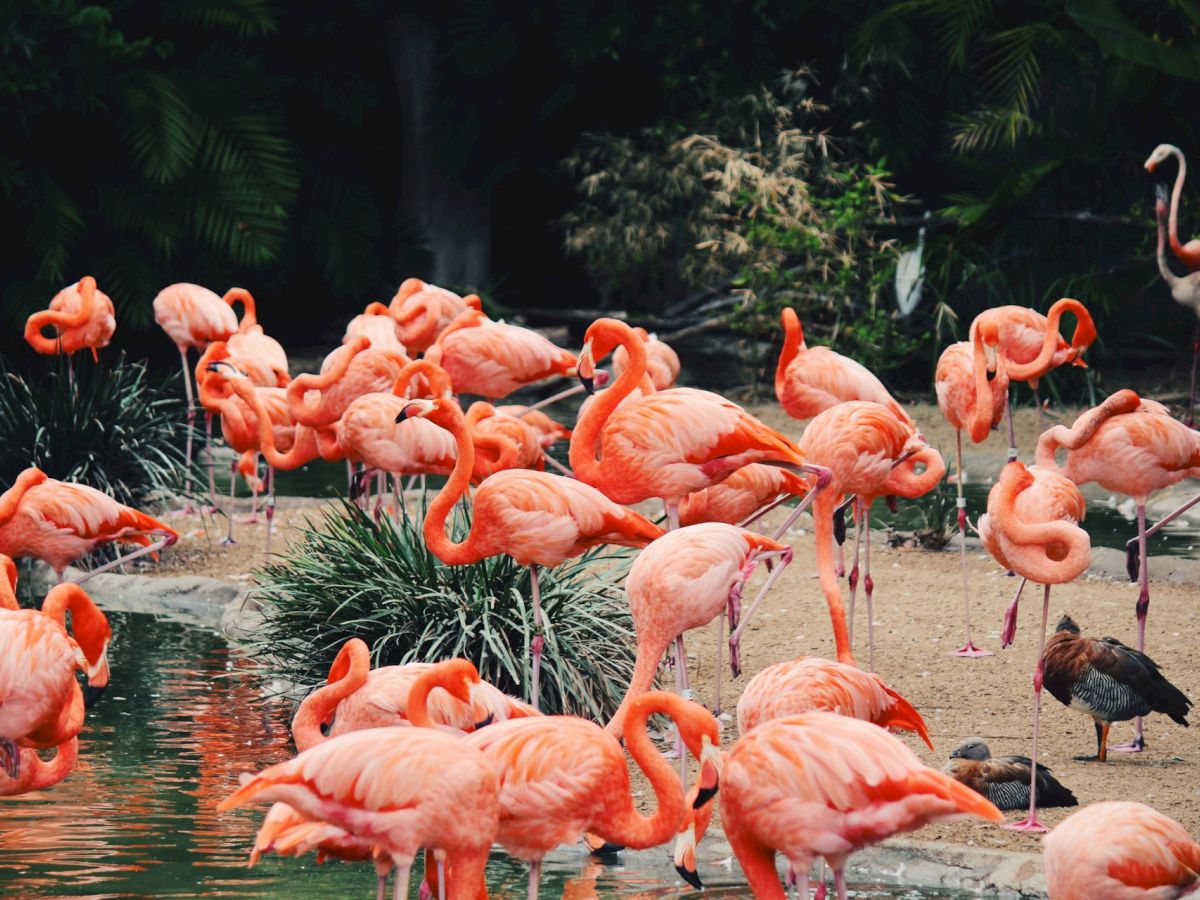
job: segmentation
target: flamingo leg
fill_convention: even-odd
[[[729,643],[735,677],[740,670],[740,642],[743,634],[756,609],[781,575],[793,558],[793,551],[788,548],[781,551],[769,551],[756,555],[755,562],[768,560],[777,556],[781,562],[770,574],[754,599],[739,618],[735,628],[732,616]]]
[[[377,523],[381,518],[386,495],[387,477],[382,470],[378,470],[376,476],[376,502],[374,514]]]
[[[353,462],[348,458],[346,462],[348,481],[348,494],[352,494],[354,490],[354,485],[355,471]]]
[[[1197,374],[1197,364],[1200,359],[1200,321],[1198,321],[1194,332],[1193,345],[1193,356],[1191,374],[1191,381],[1189,398],[1188,417],[1186,423],[1189,427],[1195,427],[1194,413],[1196,396]]]
[[[1008,457],[1010,461],[1017,459],[1018,454],[1015,436],[1015,428],[1013,418],[1013,410],[1011,398],[1011,392],[1006,393],[1006,409],[1007,423],[1009,438],[1009,453]]]
[[[798,897],[802,900],[808,900],[809,882],[809,875],[807,871],[796,871],[795,876]]]
[[[1131,581],[1137,581],[1140,574],[1140,558],[1145,555],[1145,549],[1141,547],[1141,537],[1139,532],[1139,536],[1131,539],[1126,544],[1126,560],[1127,570]],[[1145,531],[1146,539],[1152,537],[1166,525],[1200,502],[1200,493],[1164,517]]]
[[[1031,763],[1030,805],[1026,819],[1004,825],[1005,829],[1027,832],[1044,832],[1049,830],[1036,819],[1036,789],[1040,709],[1043,684],[1043,659],[1046,629],[1048,621],[1050,590],[1050,585],[1045,585],[1041,626],[1039,633],[1039,651],[1033,679],[1034,699],[1033,729]]]
[[[186,401],[185,419],[186,437],[185,464],[185,485],[189,484],[191,471],[193,448],[193,429],[195,417],[194,396],[190,375],[186,347],[179,347],[184,382]],[[184,505],[179,513],[185,515],[189,515],[195,511],[189,499],[185,501]]]
[[[691,699],[691,693],[688,683],[687,660],[682,633],[675,637],[675,677],[677,694],[686,699]],[[674,744],[674,753],[678,755],[680,770],[680,778],[685,794],[688,786],[687,754],[683,742],[681,733],[676,725]]]
[[[840,867],[834,870],[834,884],[838,900],[848,900],[847,886],[846,885],[844,872]]]
[[[721,690],[723,643],[724,635],[725,611],[723,610],[717,615],[717,627],[716,650],[717,656],[715,674],[715,702],[713,710],[714,715],[719,717],[721,710]]]
[[[538,578],[538,569],[536,565],[530,564],[531,592],[534,617],[534,629],[530,648],[532,660],[531,667],[531,692],[529,701],[535,710],[540,708],[540,675],[541,657],[545,641],[540,599],[540,590]]]
[[[817,492],[825,487],[828,483],[828,478],[823,479],[819,477],[817,483],[807,492],[802,500],[792,511],[788,517],[772,537],[776,540],[780,539],[794,523],[799,516],[811,505]],[[829,471],[822,469],[822,473]]]
[[[436,864],[438,876],[438,900],[445,900],[446,896],[445,859],[444,854],[436,855]]]
[[[826,861],[824,857],[818,857],[816,864],[817,872],[816,876],[817,886],[815,900],[823,900],[826,894],[827,889],[826,884]]]
[[[539,890],[541,863],[541,859],[534,859],[530,865],[530,877],[527,896],[528,900],[537,900],[539,894]]]
[[[680,526],[679,522],[678,505],[677,501],[664,500],[669,531],[677,530]]]
[[[1137,628],[1137,650],[1143,653],[1145,642],[1145,628],[1149,602],[1149,587],[1146,519],[1146,508],[1144,503],[1137,505],[1138,527],[1139,575],[1140,589],[1136,606]],[[1143,719],[1139,717],[1135,719],[1133,740],[1125,744],[1114,745],[1108,749],[1116,752],[1141,752],[1145,747],[1143,727]]]
[[[574,474],[572,470],[565,466],[548,453],[543,453],[544,461],[564,476],[574,478]]]
[[[871,506],[869,502],[865,506],[863,518],[864,522],[864,589],[867,605],[869,650],[868,657],[868,672],[875,672],[875,650],[873,632],[874,623],[873,618],[873,580],[871,575],[870,558],[870,516]]]
[[[1002,650],[1011,645],[1015,637],[1019,599],[1027,582],[1026,578],[1022,577],[1014,597],[1006,611],[1002,628],[1001,641]]]
[[[406,515],[407,511],[402,484],[402,477],[397,474],[392,474],[393,496],[393,518],[399,518],[402,513]]]
[[[233,513],[237,472],[237,460],[235,458],[230,467],[230,478],[229,509],[226,517],[228,521],[228,528],[226,537],[219,543],[223,546],[230,546],[237,543],[233,536],[234,520]]]
[[[386,889],[387,877],[385,873],[384,875],[377,875],[377,883],[376,900],[385,900],[386,896]]]
[[[979,658],[993,655],[991,651],[980,649],[973,644],[971,632],[968,586],[966,535],[966,503],[964,494],[962,452],[962,429],[956,429],[956,443],[957,521],[960,539],[960,561],[963,595],[965,642],[964,646],[952,654],[957,657],[972,658]]]
[[[271,552],[272,531],[276,504],[276,497],[275,470],[269,464],[267,472],[268,488],[269,492],[265,507],[266,536],[264,554],[269,556]]]
[[[80,584],[95,576],[109,571],[137,558],[156,552],[175,543],[176,538],[166,537],[122,556],[110,562],[89,571],[75,579],[71,583]],[[59,573],[59,580],[62,581],[62,573]]]
[[[408,888],[411,866],[411,862],[397,868],[393,890],[393,900],[407,900],[408,894]]]
[[[862,532],[861,512],[856,498],[855,505],[856,517],[854,556],[853,565],[848,576],[848,584],[850,588],[848,610],[848,632],[851,648],[853,643],[855,620],[855,611],[857,587],[859,580],[859,561]]]
[[[213,413],[206,410],[204,414],[206,430],[206,436],[205,453],[206,457],[209,495],[209,508],[207,512],[211,513],[216,511],[215,468],[214,450],[212,433],[213,419]]]
[[[252,506],[249,515],[239,520],[242,524],[257,524],[258,520],[258,496],[259,492],[257,487],[251,482]],[[256,481],[258,472],[259,460],[259,453],[255,451],[254,458],[254,475]]]

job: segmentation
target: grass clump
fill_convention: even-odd
[[[128,361],[123,354],[104,363],[76,362],[73,389],[68,383],[65,359],[57,359],[37,384],[13,371],[0,359],[0,485],[9,486],[23,469],[35,465],[53,478],[87,484],[128,505],[141,506],[153,495],[177,489],[185,466],[179,430],[185,404],[173,389],[173,382],[158,384],[149,377],[145,363]]]
[[[534,630],[528,570],[505,555],[462,566],[446,566],[429,551],[418,526],[411,520],[377,522],[351,503],[323,510],[320,519],[304,528],[290,555],[257,573],[265,620],[258,648],[275,675],[303,685],[323,681],[340,646],[351,637],[361,638],[371,647],[374,666],[465,657],[476,664],[483,679],[526,701],[531,666],[527,649]],[[622,588],[632,555],[621,549],[598,548],[555,569],[539,571],[546,641],[542,658],[540,706],[545,713],[574,713],[604,721],[616,709],[633,673],[634,653],[632,621]],[[459,506],[448,525],[453,540],[460,540],[469,531],[469,514]]]

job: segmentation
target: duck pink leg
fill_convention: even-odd
[[[1041,627],[1039,634],[1039,653],[1033,679],[1034,697],[1033,732],[1031,760],[1031,798],[1027,819],[1005,825],[1005,829],[1027,832],[1044,832],[1049,830],[1036,819],[1036,789],[1040,704],[1043,685],[1043,659],[1046,629],[1048,621],[1050,586],[1045,584]]]
[[[971,631],[968,586],[966,535],[966,503],[964,495],[962,453],[962,430],[956,430],[957,521],[960,539],[960,560],[963,594],[965,645],[951,655],[959,657],[970,658],[979,658],[994,655],[991,651],[980,649],[973,644]]]
[[[1145,628],[1149,602],[1148,558],[1147,549],[1146,508],[1144,503],[1137,505],[1138,527],[1139,575],[1140,589],[1136,606],[1137,628],[1137,650],[1143,653],[1145,641]],[[1117,752],[1142,752],[1145,748],[1142,717],[1137,717],[1134,724],[1134,737],[1129,743],[1109,746],[1109,750]]]
[[[530,564],[531,582],[531,592],[534,616],[534,632],[531,642],[531,683],[530,703],[535,709],[540,709],[540,675],[541,657],[545,641],[540,600],[540,590],[538,578],[538,566]]]

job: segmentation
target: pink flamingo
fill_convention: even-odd
[[[390,311],[398,326],[400,340],[411,353],[424,353],[434,343],[441,332],[459,315],[467,309],[482,310],[481,299],[473,294],[462,297],[450,291],[414,278],[409,278],[402,283],[390,304]]]
[[[1200,846],[1180,824],[1149,806],[1135,802],[1111,801],[1092,804],[1072,814],[1043,839],[1046,878],[1051,900],[1096,900],[1103,897],[1118,900],[1156,900],[1181,897],[1193,892],[1200,875]]]
[[[543,450],[547,450],[560,440],[569,440],[572,433],[571,429],[559,423],[543,412],[519,405],[503,405],[495,407],[497,412],[520,418],[533,429],[537,435]]]
[[[601,318],[588,327],[579,363],[579,375],[586,387],[597,362],[621,345],[629,355],[629,365],[611,387],[596,395],[582,411],[571,439],[570,464],[577,477],[619,503],[637,503],[655,496],[665,501],[670,529],[679,526],[678,507],[684,496],[718,483],[745,465],[757,462],[775,463],[817,474],[817,487],[792,515],[789,525],[828,479],[827,470],[810,464],[796,445],[731,402],[714,393],[687,388],[673,388],[633,400],[628,398],[646,377],[646,347],[629,326],[617,320]]]
[[[113,303],[107,295],[97,289],[95,279],[85,275],[75,284],[61,290],[52,299],[48,309],[33,314],[27,319],[24,336],[26,341],[37,352],[45,355],[72,354],[85,348],[90,350],[94,360],[98,360],[98,349],[108,346],[116,327]],[[47,327],[52,327],[55,333],[53,338],[46,337],[42,331]]]
[[[1046,830],[1036,818],[1036,788],[1040,708],[1043,680],[1045,638],[1051,585],[1071,582],[1086,570],[1090,562],[1090,542],[1087,532],[1078,526],[1085,513],[1084,500],[1074,483],[1056,472],[1036,466],[1028,468],[1015,459],[1006,465],[989,495],[987,513],[979,519],[979,530],[984,546],[1000,565],[1017,573],[1023,580],[1006,615],[1002,646],[1010,644],[1016,629],[1017,604],[1026,579],[1045,585],[1038,657],[1033,677],[1034,699],[1030,802],[1027,819],[1005,826],[1013,830],[1034,832]]]
[[[441,366],[449,374],[456,392],[475,394],[493,400],[505,397],[521,387],[557,375],[566,375],[573,372],[577,360],[572,353],[556,346],[537,332],[502,322],[493,321],[474,308],[462,311],[438,336],[436,342],[425,351],[425,358]]]
[[[1154,173],[1159,165],[1170,157],[1174,157],[1178,163],[1177,175],[1174,183],[1171,197],[1169,227],[1170,246],[1174,255],[1191,272],[1200,271],[1200,239],[1192,239],[1185,243],[1181,242],[1178,230],[1178,219],[1179,205],[1187,172],[1186,160],[1180,148],[1170,144],[1159,144],[1143,164],[1147,172]]]
[[[869,669],[874,670],[873,610],[873,582],[870,571],[870,510],[875,497],[892,495],[913,498],[931,491],[944,477],[945,465],[939,453],[926,445],[914,428],[899,418],[889,409],[871,401],[845,401],[818,414],[804,430],[800,447],[806,457],[832,471],[830,494],[839,497],[846,493],[855,494],[860,528],[856,529],[855,559],[849,577],[850,590],[849,619],[850,639],[852,643],[860,536],[865,537],[864,588],[868,611]],[[918,475],[914,469],[922,464],[926,469]]]
[[[1149,493],[1200,475],[1200,434],[1172,417],[1163,405],[1142,399],[1131,390],[1121,390],[1078,418],[1072,427],[1057,426],[1044,433],[1039,440],[1036,457],[1039,466],[1055,469],[1077,484],[1096,482],[1109,491],[1131,496],[1137,505],[1138,537],[1127,544],[1130,578],[1139,580],[1140,590],[1136,606],[1138,651],[1144,651],[1149,594],[1147,538],[1200,500],[1199,495],[1162,519],[1151,529],[1146,528],[1146,505]],[[1145,748],[1141,718],[1136,721],[1134,742],[1109,749],[1135,753]],[[1055,457],[1060,449],[1067,449],[1065,463],[1058,468]]]
[[[348,323],[343,340],[343,344],[357,336],[366,337],[374,349],[389,349],[406,357],[409,353],[400,338],[400,328],[391,316],[389,308],[383,304],[374,301],[366,307],[363,313],[356,316]]]
[[[681,368],[679,357],[671,347],[658,339],[656,335],[650,334],[643,328],[633,328],[635,334],[644,342],[647,359],[647,372],[656,391],[666,390],[674,387]],[[628,356],[623,347],[618,347],[613,353],[613,377],[618,377],[627,365]]]
[[[465,493],[474,463],[475,451],[463,412],[453,400],[442,398],[434,400],[413,400],[402,417],[416,414],[450,431],[457,443],[457,460],[451,475],[428,509],[422,530],[429,550],[449,566],[467,564],[503,553],[529,568],[534,617],[530,701],[537,709],[540,696],[540,659],[545,639],[537,572],[538,566],[556,566],[594,546],[609,543],[641,548],[662,534],[662,530],[641,516],[612,502],[597,490],[572,479],[520,468],[499,472],[486,478],[474,491],[471,531],[464,540],[454,544],[444,532],[448,514]]]
[[[1156,199],[1157,240],[1156,251],[1156,259],[1160,274],[1169,287],[1173,299],[1178,303],[1191,309],[1198,319],[1193,341],[1193,358],[1187,424],[1194,428],[1194,412],[1197,376],[1197,362],[1200,357],[1200,271],[1191,271],[1185,276],[1178,276],[1171,269],[1167,261],[1164,249],[1166,209],[1164,190],[1159,184]],[[1193,240],[1191,244],[1199,243]]]
[[[679,506],[679,521],[683,526],[707,522],[718,522],[747,525],[779,502],[784,502],[791,497],[804,496],[813,489],[811,481],[794,472],[771,465],[755,463],[741,468],[719,483],[684,497]]]
[[[365,393],[390,391],[400,372],[410,361],[407,357],[392,350],[373,350],[367,337],[357,336],[336,349],[324,359],[320,375],[300,374],[288,384],[288,397],[293,416],[298,423],[313,428],[333,428],[354,399]]]
[[[658,803],[652,817],[641,814],[634,802],[625,755],[617,738],[586,719],[564,716],[533,717],[495,724],[468,735],[464,742],[480,750],[499,776],[501,791],[498,839],[508,852],[532,864],[528,900],[537,900],[542,856],[561,844],[575,842],[585,831],[625,848],[642,849],[662,844],[674,834],[684,814],[682,785],[648,738],[646,727],[650,714],[663,713],[673,719],[689,751],[700,761],[699,796],[702,802],[715,793],[720,770],[719,727],[714,717],[703,707],[666,692],[654,691],[639,696],[628,708],[624,740],[631,757],[649,780]]]
[[[848,856],[858,849],[931,822],[953,821],[970,816],[1001,822],[1004,815],[985,798],[946,775],[925,766],[903,742],[873,724],[822,710],[769,721],[741,737],[727,753],[721,775],[722,814],[726,833],[756,898],[784,900],[786,896],[773,863],[776,849],[784,853],[798,882],[800,897],[808,897],[808,873],[813,861],[822,856],[833,869],[838,900],[847,898],[843,869]]]
[[[56,747],[55,757],[48,761],[42,760],[37,751],[32,749],[20,748],[19,777],[10,777],[6,771],[0,771],[0,797],[16,795],[46,789],[57,784],[67,777],[75,766],[78,756],[78,737],[73,737]]]
[[[306,818],[327,823],[376,845],[398,870],[393,897],[406,898],[411,865],[422,846],[444,855],[447,866],[446,893],[449,900],[474,900],[485,873],[488,855],[499,826],[499,783],[492,764],[475,748],[458,736],[424,728],[387,727],[357,731],[335,737],[251,777],[217,807],[220,812],[255,800],[285,802]]]
[[[936,393],[940,409],[956,432],[956,466],[957,518],[960,540],[960,563],[962,579],[965,645],[953,654],[960,657],[975,658],[991,656],[993,652],[977,648],[972,641],[968,588],[966,537],[966,503],[963,490],[965,479],[962,457],[962,432],[966,429],[973,443],[981,443],[1003,417],[1007,400],[1008,379],[1004,360],[998,358],[996,378],[989,380],[980,331],[976,330],[973,342],[958,342],[947,347],[939,359],[936,370]]]

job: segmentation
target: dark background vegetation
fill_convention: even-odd
[[[806,130],[830,137],[832,170],[819,165],[804,177],[834,185],[841,167],[856,177],[870,168],[905,200],[837,222],[840,188],[815,192],[830,199],[821,228],[870,235],[870,278],[830,280],[808,302],[817,337],[843,327],[902,386],[926,385],[936,355],[981,308],[1004,302],[1043,307],[1063,294],[1087,301],[1102,324],[1094,361],[1138,367],[1155,355],[1177,363],[1188,346],[1193,317],[1170,302],[1153,264],[1152,186],[1140,163],[1160,141],[1197,149],[1200,9],[1192,0],[752,0],[328,3],[257,0],[122,0],[98,5],[52,0],[0,3],[0,175],[4,352],[20,361],[19,322],[65,284],[90,273],[119,306],[117,344],[171,363],[173,350],[153,325],[149,302],[163,284],[189,279],[219,290],[240,283],[259,296],[262,323],[286,344],[321,342],[370,300],[388,300],[403,277],[416,274],[452,287],[476,289],[500,309],[621,309],[656,317],[703,287],[749,289],[762,304],[761,335],[788,285],[812,280],[780,220],[742,217],[743,233],[778,249],[769,263],[711,284],[683,263],[697,251],[678,242],[601,279],[585,248],[566,246],[571,216],[580,214],[582,169],[564,164],[590,142],[630,138],[649,158],[688,135],[728,134],[737,100],[804,69]],[[896,247],[911,246],[927,210],[926,289],[917,313],[898,321],[889,277]],[[635,267],[668,274],[652,289],[622,274]],[[1182,231],[1190,237],[1198,194],[1184,195]]]

